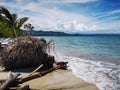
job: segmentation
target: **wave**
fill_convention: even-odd
[[[66,56],[58,52],[57,51],[57,56],[53,53],[50,54],[54,54],[52,55],[56,56],[57,61],[67,61],[68,63],[69,69],[72,70],[73,73],[77,76],[84,79],[86,81],[90,83],[94,83],[95,84],[102,90],[120,90],[120,65],[115,64],[111,63],[107,63],[103,61],[97,61],[99,60],[94,61],[78,58],[70,56]],[[3,39],[0,40],[3,44],[9,43],[7,42],[11,40],[9,39],[1,40]]]
[[[74,74],[79,77],[84,79],[86,81],[90,83],[92,83],[96,84],[99,88],[101,90],[120,90],[120,65],[118,65],[110,63],[103,62],[97,61],[86,60],[84,59],[74,57],[59,55],[59,58],[56,58],[60,60],[58,61],[67,61],[68,63],[69,69],[71,69]]]

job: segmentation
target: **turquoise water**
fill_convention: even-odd
[[[67,61],[70,69],[75,75],[79,77],[84,79],[85,81],[96,84],[99,88],[101,90],[120,90],[120,36],[50,36],[46,37],[43,37],[49,41],[50,39],[54,40],[56,49],[55,50],[57,54],[58,55],[54,58],[60,61]],[[41,37],[36,37],[39,38]]]
[[[56,61],[67,61],[68,63],[69,69],[77,76],[84,79],[85,81],[96,84],[99,88],[101,90],[120,90],[120,36],[47,36],[45,37],[44,37],[47,41],[52,40],[54,40],[55,46],[55,52],[58,54],[56,55],[55,53],[51,53],[55,56]],[[8,39],[4,39],[2,43],[7,43],[11,40]],[[40,36],[35,37],[38,38],[40,38]]]
[[[104,61],[120,64],[120,36],[48,36],[43,38],[46,38],[48,40],[54,40],[56,46],[56,50],[64,54],[65,55],[69,56],[73,56],[77,57],[91,60]]]

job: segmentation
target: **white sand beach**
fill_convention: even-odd
[[[46,75],[39,78],[33,79],[22,84],[21,85],[21,86],[28,85],[29,85],[31,89],[44,90],[99,90],[97,86],[95,85],[84,81],[83,79],[79,78],[72,74],[72,72],[68,70],[57,70],[55,71],[54,71],[50,73],[46,74]],[[9,72],[2,72],[1,70],[0,75],[0,79],[4,79],[7,78],[7,73]],[[22,73],[22,76],[25,76],[29,73]]]

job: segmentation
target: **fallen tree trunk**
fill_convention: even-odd
[[[57,67],[53,68],[51,68],[47,70],[40,72],[33,72],[31,73],[26,77],[21,78],[17,78],[20,74],[13,75],[11,72],[8,76],[9,76],[7,80],[3,79],[4,80],[0,80],[0,81],[4,82],[2,86],[1,85],[0,90],[6,90],[11,87],[15,86],[19,86],[17,85],[28,81],[33,79],[38,78],[47,74],[55,70],[62,69],[67,69],[67,62],[58,62]],[[10,90],[17,90],[15,88],[11,88]],[[38,70],[39,67],[40,69],[41,64],[40,66],[36,69],[34,71]]]
[[[58,65],[54,68],[51,68],[47,70],[40,72],[35,72],[31,74],[30,74],[26,77],[20,78],[18,81],[18,83],[23,83],[30,80],[43,76],[49,73],[50,72],[54,71],[55,70],[62,69],[66,70],[67,68],[67,63],[69,62],[59,62],[55,64]]]
[[[14,69],[19,68],[30,67],[34,66],[38,66],[42,64],[46,67],[46,66],[48,67],[52,67],[51,63],[54,63],[55,61],[53,56],[49,56],[46,51],[47,47],[47,45],[48,45],[46,40],[42,38],[41,39],[35,38],[28,36],[24,37],[19,37],[14,39],[7,44],[3,49],[0,55],[1,59],[0,60],[0,65],[6,70]]]
[[[52,68],[51,69],[41,72],[36,72],[31,75],[27,76],[28,77],[21,78],[18,80],[18,84],[19,82],[20,84],[28,81],[36,78],[44,76],[46,74],[55,70],[56,69]]]
[[[29,85],[25,85],[24,87],[10,87],[9,90],[38,90],[36,89],[30,89]]]
[[[16,84],[17,77],[21,74],[16,74],[14,75],[10,72],[9,72],[7,80],[0,86],[0,90],[8,90],[8,88],[15,85],[16,87],[15,83]]]

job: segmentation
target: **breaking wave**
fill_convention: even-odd
[[[62,59],[58,59],[60,60],[69,62],[68,63],[69,69],[71,69],[74,74],[79,77],[84,79],[86,81],[90,83],[92,83],[96,84],[99,88],[101,90],[120,90],[120,65],[112,64],[113,63],[108,63],[96,61],[87,60],[79,58],[73,57],[63,56],[58,57]]]

